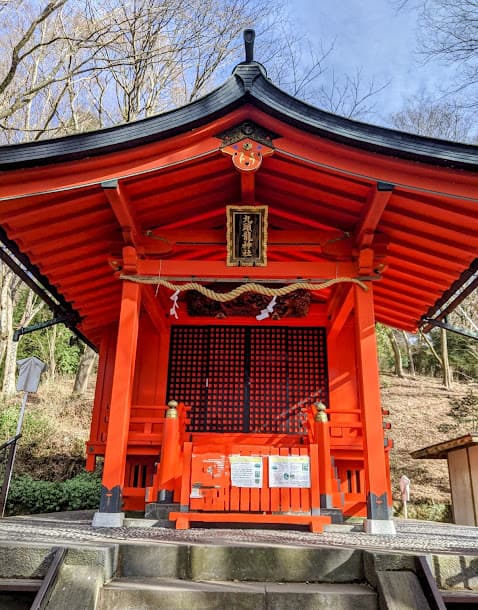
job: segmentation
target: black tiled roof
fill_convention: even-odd
[[[250,103],[285,122],[328,139],[374,152],[443,166],[465,168],[472,171],[478,171],[478,147],[405,133],[356,121],[323,111],[299,100],[279,89],[267,78],[264,68],[256,62],[238,64],[232,76],[221,86],[202,98],[187,105],[150,118],[101,130],[48,140],[0,147],[0,169],[5,170],[74,160],[113,152],[137,146],[183,133],[207,123],[246,103]]]

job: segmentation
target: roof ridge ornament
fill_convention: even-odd
[[[254,60],[254,53],[255,29],[245,29],[243,32],[244,45],[245,51],[245,61],[239,63],[233,70],[233,74],[241,79],[243,85],[246,92],[251,91],[254,82],[257,77],[261,75],[267,79],[267,73],[263,65]]]
[[[254,62],[254,52],[255,30],[253,29],[245,29],[243,33],[245,50],[245,63],[248,64]]]

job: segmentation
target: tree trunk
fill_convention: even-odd
[[[84,395],[87,389],[89,378],[96,360],[96,353],[89,346],[85,346],[85,349],[81,357],[74,383],[73,394],[80,396]]]
[[[392,328],[386,326],[386,332],[390,342],[393,351],[394,357],[394,362],[395,374],[399,377],[404,377],[403,366],[401,354],[399,346],[394,332]]]
[[[423,338],[433,355],[439,363],[442,368],[443,366],[443,362],[441,358],[436,351],[431,340],[426,336],[427,335],[420,330],[419,329],[419,333],[422,338]]]
[[[47,360],[48,367],[46,370],[47,375],[50,380],[54,380],[56,376],[57,359],[56,356],[56,345],[58,325],[54,325],[47,330],[47,347],[48,351]]]
[[[402,331],[403,338],[405,342],[405,346],[406,346],[409,365],[409,372],[411,376],[415,377],[416,375],[415,367],[413,358],[413,354],[410,342],[407,333],[404,331]]]
[[[442,328],[441,331],[441,352],[442,364],[443,380],[443,384],[447,389],[451,388],[453,378],[448,355],[448,349],[447,340],[446,329]]]
[[[1,350],[4,358],[4,370],[2,388],[2,395],[10,395],[15,393],[15,364],[17,345],[13,345],[13,308],[12,285],[14,277],[5,274],[3,278],[4,283],[2,286],[1,305],[2,311],[2,346]]]
[[[10,270],[11,276],[8,281],[10,285],[4,285],[7,289],[4,296],[2,287],[2,325],[4,320],[6,325],[4,330],[2,330],[2,341],[5,337],[5,350],[4,367],[2,387],[1,391],[3,395],[13,395],[16,391],[16,366],[18,347],[19,343],[13,341],[13,317],[14,309],[21,295],[28,291],[22,315],[19,321],[19,327],[26,326],[31,323],[35,316],[44,304],[40,301],[38,296],[25,285],[20,283],[20,279]],[[7,281],[4,275],[4,282]]]

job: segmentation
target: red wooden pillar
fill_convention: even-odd
[[[109,397],[110,387],[108,382],[111,381],[108,372],[109,357],[110,352],[114,347],[113,329],[111,327],[104,330],[100,343],[98,369],[96,382],[94,403],[90,428],[90,440],[87,442],[86,471],[94,471],[96,467],[96,457],[97,455],[96,444],[102,441],[102,427],[106,404],[109,404]]]
[[[101,496],[99,513],[96,513],[93,525],[103,526],[118,526],[122,525],[123,516],[121,511],[126,461],[129,424],[138,335],[140,303],[141,299],[140,284],[124,281],[122,291],[122,297],[114,368],[107,440],[105,453]]]
[[[370,283],[367,292],[358,286],[354,287],[355,322],[357,362],[357,383],[363,430],[367,513],[366,530],[372,533],[395,533],[391,515],[389,480],[385,453],[380,398],[380,390],[374,314],[372,287]]]
[[[180,425],[177,408],[178,403],[172,399],[168,404],[163,430],[163,443],[161,449],[161,453],[159,469],[159,483],[160,501],[169,497],[169,495],[172,502],[174,492],[181,467]]]
[[[333,492],[332,467],[329,424],[327,415],[325,412],[325,405],[318,403],[318,410],[315,416],[315,424],[316,438],[319,449],[319,470],[320,492],[320,507],[323,509],[333,509]]]

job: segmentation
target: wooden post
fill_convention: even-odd
[[[130,413],[137,346],[141,293],[139,284],[124,281],[123,285],[121,307],[111,396],[110,415],[104,463],[100,508],[93,521],[93,526],[122,526],[123,515],[121,511],[126,461]]]
[[[180,431],[179,427],[180,423],[177,409],[178,403],[172,399],[168,404],[163,430],[163,438],[159,469],[159,501],[165,501],[169,500],[172,501],[181,462]]]
[[[395,530],[391,517],[391,492],[388,485],[387,462],[385,454],[380,397],[380,391],[373,302],[373,292],[370,283],[366,292],[360,286],[354,286],[355,326],[357,362],[357,382],[363,430],[365,473],[367,512],[366,530],[371,533],[394,534]]]
[[[333,492],[332,469],[330,442],[330,435],[328,418],[325,410],[326,406],[322,403],[318,403],[315,418],[315,424],[316,436],[319,452],[319,465],[320,505],[321,509],[329,509],[333,508]]]
[[[316,516],[320,515],[321,497],[321,479],[319,470],[320,464],[320,454],[319,449],[316,443],[311,443],[309,446],[310,472],[311,483],[310,494],[311,515]]]
[[[91,472],[95,471],[97,454],[95,445],[100,439],[103,408],[106,401],[105,396],[106,369],[108,365],[108,355],[113,343],[113,335],[111,326],[103,331],[103,333],[100,344],[97,377],[96,381],[94,403],[90,428],[90,438],[87,443],[86,470]]]

